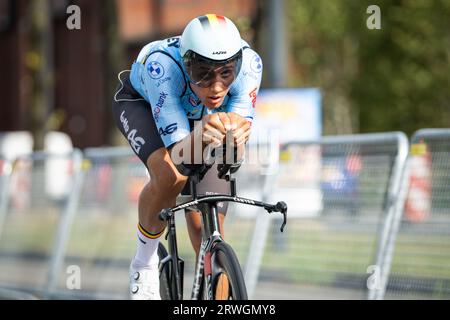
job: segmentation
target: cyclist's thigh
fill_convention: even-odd
[[[146,166],[150,155],[155,151],[165,146],[159,134],[151,111],[151,107],[148,102],[143,99],[133,88],[129,79],[129,72],[121,73],[121,81],[114,97],[112,110],[115,121],[118,128],[128,141],[134,152]]]

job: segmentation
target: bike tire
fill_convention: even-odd
[[[174,300],[172,296],[172,287],[173,285],[171,279],[172,279],[171,274],[171,265],[170,261],[164,265],[161,271],[159,276],[160,282],[160,295],[162,300]],[[168,253],[166,249],[162,243],[159,243],[158,250],[159,261],[161,262],[167,255],[168,257]]]
[[[243,276],[239,262],[235,253],[231,246],[224,242],[219,242],[211,249],[211,262],[212,278],[211,282],[212,288],[213,300],[248,300],[247,292]]]

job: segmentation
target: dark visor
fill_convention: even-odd
[[[209,59],[193,52],[194,51],[189,51],[184,55],[183,60],[188,75],[191,82],[201,87],[209,87],[219,75],[219,80],[227,86],[229,86],[237,77],[242,65],[242,50],[238,50],[240,51],[228,59],[220,61]]]

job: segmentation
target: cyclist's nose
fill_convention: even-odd
[[[216,93],[222,92],[223,90],[227,88],[227,87],[224,82],[220,75],[220,74],[217,73],[215,74],[210,87],[211,91],[215,92]]]

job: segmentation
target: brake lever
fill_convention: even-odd
[[[265,207],[266,210],[269,214],[273,212],[279,212],[283,214],[283,222],[280,228],[280,231],[283,232],[285,227],[287,223],[287,205],[285,202],[281,201],[274,206],[269,207]]]
[[[277,211],[283,214],[283,221],[282,225],[280,229],[281,232],[283,232],[285,227],[287,223],[287,205],[285,202],[281,201],[276,204]]]
[[[283,232],[285,227],[287,223],[287,212],[282,212],[283,216],[283,222],[281,228],[280,226],[280,231]]]

